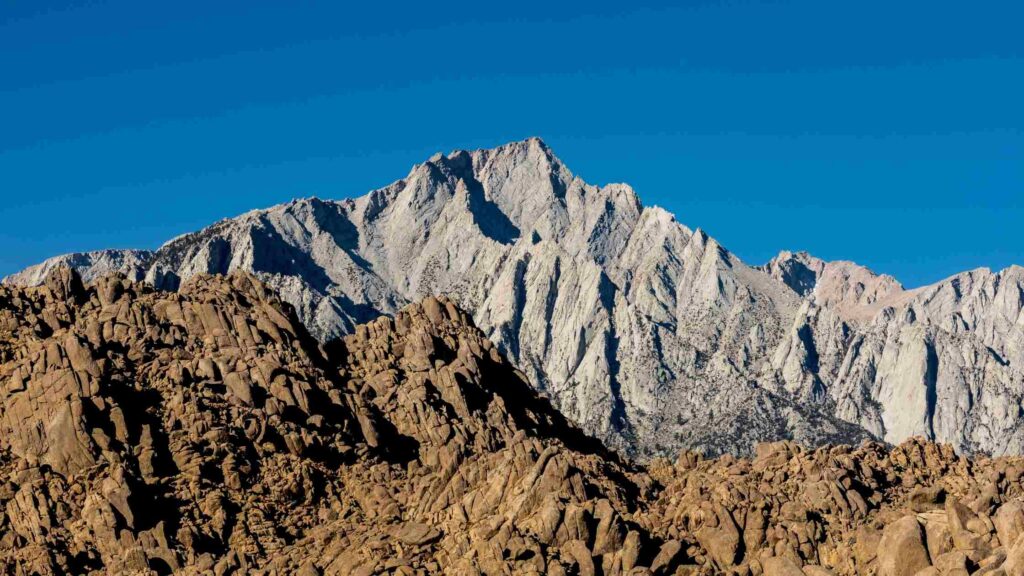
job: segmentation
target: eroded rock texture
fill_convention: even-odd
[[[803,444],[857,443],[870,437],[896,443],[916,435],[951,444],[959,451],[1004,454],[1024,453],[1024,268],[970,271],[918,290],[904,290],[896,280],[848,262],[825,262],[805,254],[784,252],[763,267],[749,266],[700,229],[687,228],[662,208],[645,206],[628,185],[593,186],[572,173],[540,139],[531,139],[490,149],[435,155],[389,186],[341,201],[306,199],[247,213],[171,240],[156,251],[107,251],[59,256],[7,279],[11,283],[36,284],[57,264],[73,265],[88,279],[116,270],[162,289],[175,289],[196,274],[249,271],[279,292],[321,341],[352,332],[355,326],[433,294],[446,294],[473,315],[480,328],[568,418],[614,447],[641,458],[693,449],[705,452],[747,454],[754,441],[793,439]]]
[[[685,447],[713,452],[748,450],[755,440],[794,438],[808,444],[860,441],[871,434],[834,416],[832,406],[803,401],[778,387],[758,385],[758,378],[800,307],[800,298],[788,286],[743,263],[702,230],[690,230],[662,208],[643,206],[635,192],[627,185],[592,186],[575,175],[537,138],[492,149],[439,154],[414,167],[404,179],[355,199],[338,201],[307,199],[245,214],[171,240],[155,252],[124,254],[112,251],[58,257],[7,279],[11,283],[36,284],[56,265],[69,263],[89,278],[116,269],[163,289],[176,289],[195,274],[251,271],[293,305],[311,333],[323,341],[353,331],[355,326],[430,295],[445,294],[471,313],[483,331],[566,416],[615,447],[645,457]]]
[[[590,566],[602,560],[635,566],[641,553],[654,545],[627,517],[652,489],[651,481],[571,426],[541,398],[451,302],[432,298],[359,328],[348,338],[320,348],[277,297],[248,275],[195,278],[176,293],[158,292],[115,276],[85,287],[71,270],[59,267],[38,290],[0,288],[0,382],[0,511],[0,571],[7,573],[188,573],[365,574],[557,572],[559,566]]]
[[[967,460],[948,447],[913,440],[891,450],[880,444],[804,450],[789,442],[758,445],[754,459],[706,459],[691,451],[640,469],[568,423],[493,346],[452,301],[430,297],[356,329],[346,338],[319,345],[302,327],[292,309],[251,275],[197,276],[174,292],[161,292],[113,275],[86,286],[68,268],[56,268],[39,288],[0,288],[0,573],[21,574],[506,574],[731,574],[1024,574],[1024,460],[1013,458]]]
[[[641,525],[682,541],[681,549],[697,563],[696,572],[779,575],[875,574],[885,576],[951,574],[1023,574],[1024,563],[1018,567],[1007,559],[1024,557],[1024,540],[1021,536],[1024,458],[1008,458],[972,460],[955,455],[951,447],[913,439],[891,449],[877,443],[805,450],[789,442],[758,445],[753,459],[736,459],[730,456],[709,460],[684,452],[673,465],[661,459],[649,467],[660,494],[636,516]]]
[[[895,443],[916,435],[951,443],[960,451],[1015,455],[1024,452],[1024,408],[1024,268],[1016,266],[994,273],[986,269],[968,271],[931,286],[907,290],[891,277],[877,274],[850,262],[824,262],[805,253],[783,253],[765,267],[767,272],[804,293],[804,300],[790,327],[759,379],[765,386],[796,397],[834,405],[836,415],[867,430],[876,437]]]

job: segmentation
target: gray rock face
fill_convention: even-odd
[[[813,281],[783,343],[775,351],[759,382],[800,398],[816,398],[835,404],[835,414],[892,443],[916,435],[951,443],[961,451],[1018,454],[1024,452],[1022,410],[1024,351],[1024,268],[1015,265],[995,274],[986,269],[971,270],[930,286],[907,291],[891,277],[876,275],[850,262],[824,262],[807,255],[784,252],[762,269],[793,287],[793,271],[801,267],[814,272]]]
[[[145,270],[153,259],[154,252],[143,250],[102,250],[98,251],[67,254],[54,257],[4,279],[5,283],[29,286],[42,285],[49,271],[64,265],[78,270],[84,282],[91,282],[103,276],[113,273],[120,273],[133,280],[138,281],[143,279]]]
[[[928,288],[906,291],[893,279],[845,262],[824,262],[804,254],[784,253],[762,268],[749,267],[700,230],[690,230],[661,208],[644,206],[627,185],[591,186],[572,174],[539,139],[532,139],[492,149],[435,156],[392,185],[346,201],[307,199],[251,212],[175,239],[154,252],[108,252],[57,257],[6,279],[10,282],[37,284],[54,265],[67,262],[89,278],[113,269],[144,278],[158,288],[176,289],[183,280],[200,273],[253,272],[292,303],[313,334],[324,340],[349,332],[354,326],[430,294],[447,294],[473,315],[478,325],[565,414],[614,446],[642,457],[686,447],[711,452],[748,452],[754,441],[791,438],[803,443],[854,442],[873,436],[895,441],[918,433],[971,451],[1020,452],[1024,321],[1021,316],[1022,270],[973,271]]]

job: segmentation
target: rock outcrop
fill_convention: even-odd
[[[758,379],[764,386],[786,394],[833,405],[838,418],[855,423],[876,437],[895,443],[916,435],[951,443],[960,451],[1005,454],[1024,454],[1024,371],[1024,268],[1014,266],[996,274],[984,269],[966,272],[931,286],[907,291],[891,277],[878,275],[849,262],[823,262],[805,254],[782,254],[765,268],[770,274],[792,285],[810,287],[789,331]]]
[[[304,329],[291,307],[249,273],[193,277],[176,292],[162,292],[115,275],[86,284],[69,268],[56,268],[38,288],[0,287],[0,572],[12,574],[484,574],[676,575],[689,574],[944,574],[1019,573],[1024,569],[1024,458],[965,459],[948,447],[915,439],[892,449],[878,443],[807,450],[791,442],[760,444],[753,459],[706,457],[691,451],[641,467],[621,458],[559,414],[451,299],[428,297],[389,316],[358,326],[345,338],[320,344]]]
[[[547,573],[604,565],[605,574],[623,573],[654,556],[655,541],[628,518],[653,488],[649,478],[573,427],[541,397],[450,300],[430,298],[356,329],[350,337],[321,346],[311,338],[288,307],[250,275],[196,276],[175,292],[161,292],[113,275],[86,287],[69,268],[57,268],[40,288],[0,290],[0,572],[11,574],[162,573],[370,574]]]
[[[754,441],[791,439],[810,445],[877,438],[896,443],[915,434],[953,444],[958,450],[1002,454],[1024,451],[1021,401],[1024,393],[1024,269],[1016,267],[997,273],[977,270],[919,290],[906,291],[894,280],[850,263],[821,261],[805,254],[784,253],[762,268],[748,266],[700,229],[690,230],[661,208],[645,207],[627,185],[592,186],[572,174],[541,141],[533,139],[486,150],[436,155],[393,184],[349,201],[302,200],[236,217],[169,241],[157,251],[60,256],[8,279],[12,283],[37,284],[56,264],[72,264],[90,279],[114,268],[163,289],[176,289],[195,274],[249,271],[279,292],[315,336],[322,341],[354,331],[355,326],[432,294],[446,294],[473,315],[481,329],[568,417],[613,446],[641,457],[673,453],[683,447],[711,453],[747,453]]]
[[[674,463],[658,459],[649,468],[660,494],[635,516],[641,525],[680,542],[680,549],[692,559],[694,572],[779,575],[875,574],[882,576],[937,574],[1012,574],[1020,565],[1012,558],[1024,558],[1024,540],[1021,536],[1024,458],[970,459],[957,456],[950,447],[913,439],[891,449],[875,442],[856,447],[839,446],[807,450],[788,442],[758,445],[755,457],[749,460],[726,456],[708,461],[685,451]]]

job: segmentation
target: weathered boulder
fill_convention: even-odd
[[[888,525],[884,530],[878,546],[878,563],[880,576],[912,576],[922,570],[931,566],[929,554],[925,544],[923,531],[920,524],[914,516],[905,516]]]
[[[804,572],[798,564],[788,557],[769,557],[761,561],[764,576],[805,576]]]

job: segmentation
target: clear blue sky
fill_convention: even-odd
[[[970,267],[1024,264],[1024,9],[1020,1],[692,2],[681,8],[650,3],[548,2],[438,2],[403,5],[380,1],[356,8],[335,3],[203,2],[3,2],[0,21],[0,276],[61,252],[112,247],[157,247],[163,240],[238,213],[304,196],[348,197],[388,184],[436,151],[488,147],[534,135],[544,138],[573,171],[591,183],[629,182],[647,204],[663,205],[689,226],[702,227],[746,261],[760,264],[781,249],[804,249],[828,259],[853,259],[915,287]]]

